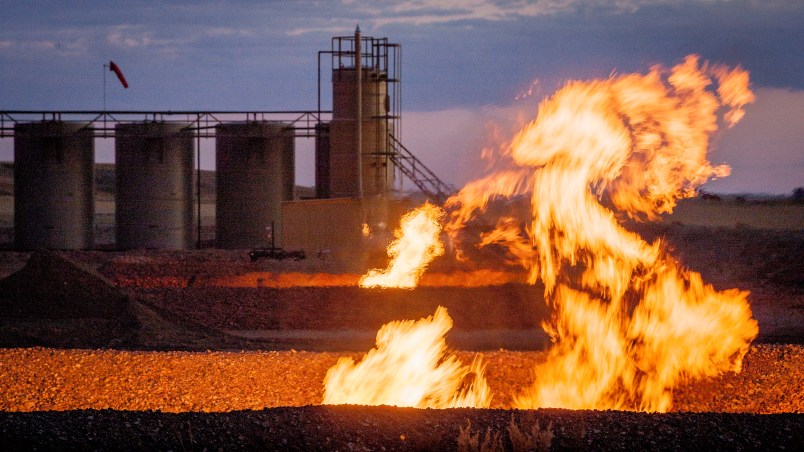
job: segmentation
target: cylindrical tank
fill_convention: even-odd
[[[116,243],[118,249],[146,248],[165,249],[190,249],[193,245],[193,166],[194,136],[187,123],[145,122],[143,123],[117,124],[115,132],[116,180]]]
[[[329,123],[318,123],[315,129],[315,180],[316,198],[321,199],[330,198],[330,127]]]
[[[333,117],[330,127],[330,188],[332,197],[352,197],[358,194],[358,165],[362,165],[363,196],[381,195],[394,188],[394,175],[393,164],[388,156],[388,127],[386,119],[388,112],[386,74],[371,68],[365,68],[362,72],[362,162],[356,162],[357,130],[356,125],[357,109],[356,100],[357,80],[355,68],[338,68],[333,71]]]
[[[22,250],[42,248],[65,249],[84,249],[93,247],[94,205],[94,143],[93,132],[89,124],[57,121],[46,121],[31,123],[19,123],[14,128],[14,226],[15,248]]]
[[[282,202],[295,199],[295,140],[293,130],[284,123],[260,121],[256,122],[224,124],[217,127],[216,138],[216,247],[229,249],[252,248],[271,245],[273,240],[276,246],[281,246]]]

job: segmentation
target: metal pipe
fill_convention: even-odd
[[[358,24],[355,31],[355,71],[357,79],[356,89],[357,93],[356,101],[357,105],[356,122],[356,136],[357,168],[357,198],[363,198],[363,179],[362,170],[363,161],[362,130],[362,112],[363,108],[362,89],[362,63],[361,42],[362,38],[360,29]]]
[[[195,131],[196,135],[196,142],[197,150],[196,148],[197,160],[196,184],[197,196],[197,249],[202,249],[202,238],[201,234],[202,224],[201,211],[202,207],[201,178],[202,174],[201,169],[201,135],[200,131],[201,123],[201,116],[197,115],[197,125],[200,129]]]
[[[321,123],[321,63],[320,58],[321,60],[322,51],[318,51],[317,68],[317,102],[318,122]]]

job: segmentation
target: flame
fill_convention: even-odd
[[[441,230],[440,220],[444,214],[443,210],[436,205],[426,204],[406,214],[401,220],[400,228],[394,232],[396,239],[387,247],[387,252],[391,260],[386,270],[372,269],[359,280],[359,287],[387,287],[414,288],[428,265],[434,258],[444,254],[444,248],[439,238]]]
[[[534,92],[538,92],[539,84],[539,79],[534,79],[529,86],[528,89],[521,92],[515,97],[515,100],[522,100],[534,95]]]
[[[503,219],[495,230],[481,235],[480,245],[495,243],[508,247],[510,255],[529,271],[528,282],[544,281],[548,301],[556,308],[554,318],[544,326],[555,342],[547,361],[536,369],[537,381],[514,400],[520,408],[553,407],[666,411],[672,406],[672,388],[683,380],[740,370],[742,359],[759,330],[747,302],[748,292],[733,290],[719,292],[703,282],[699,274],[681,268],[658,241],[651,244],[621,226],[616,215],[625,215],[637,220],[656,219],[659,214],[672,211],[678,199],[694,196],[697,187],[711,178],[729,175],[728,166],[713,166],[706,159],[709,138],[718,128],[718,110],[727,109],[723,117],[730,127],[743,116],[743,106],[754,99],[748,87],[748,74],[742,69],[708,65],[693,54],[669,71],[657,66],[645,74],[629,74],[588,82],[572,81],[540,104],[537,118],[515,136],[508,147],[513,167],[469,184],[445,204],[452,211],[445,230],[453,238],[495,195],[509,197],[530,192],[532,217],[528,228],[520,228],[516,221]],[[717,80],[718,86],[714,93],[710,86]]]
[[[343,357],[328,371],[324,380],[324,404],[390,405],[424,408],[489,407],[491,400],[491,392],[483,374],[485,365],[478,358],[469,366],[463,366],[454,355],[446,353],[445,335],[452,326],[452,321],[445,308],[438,306],[434,315],[417,321],[394,321],[382,326],[377,334],[376,347],[368,352],[358,364],[351,358]]]

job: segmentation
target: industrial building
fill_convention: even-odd
[[[441,203],[452,190],[400,143],[401,47],[385,38],[362,37],[358,27],[354,35],[332,38],[330,49],[318,52],[318,106],[314,111],[221,112],[78,111],[0,111],[0,138],[14,138],[14,247],[22,251],[40,248],[67,249],[90,249],[94,247],[94,139],[114,138],[115,170],[115,249],[190,249],[201,246],[200,181],[201,139],[214,139],[216,177],[215,247],[230,249],[269,247],[304,250],[308,256],[330,256],[335,260],[362,266],[367,254],[390,237],[390,228],[410,205],[397,192],[402,178],[409,180],[431,200]],[[315,199],[298,199],[295,191],[296,139],[315,139]],[[328,78],[331,83],[332,110],[322,110],[322,89]]]

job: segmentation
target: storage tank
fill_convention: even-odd
[[[282,233],[282,202],[293,200],[295,196],[295,144],[294,131],[285,123],[261,121],[255,122],[224,124],[217,127],[216,146],[216,183],[217,187],[216,216],[216,247],[229,249],[252,248],[271,245],[271,234],[277,247],[281,245]]]
[[[94,207],[94,144],[93,131],[88,123],[53,121],[15,124],[14,133],[14,238],[16,250],[28,250],[41,248],[64,249],[78,249],[93,248]]]
[[[388,157],[389,144],[387,116],[388,112],[386,73],[365,67],[362,71],[361,87],[363,107],[362,112],[362,162],[357,162],[357,95],[357,77],[355,68],[338,68],[333,70],[333,116],[330,126],[330,188],[332,197],[352,197],[358,195],[358,165],[362,164],[363,196],[382,194],[394,188],[394,165]]]
[[[193,167],[194,136],[187,123],[146,122],[142,123],[117,124],[115,132],[116,180],[116,232],[117,248],[122,250],[136,248],[175,249],[190,249],[193,245]]]

